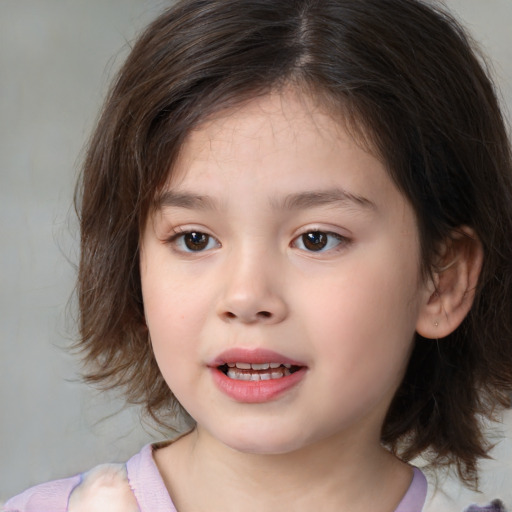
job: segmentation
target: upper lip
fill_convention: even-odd
[[[305,366],[305,364],[285,356],[272,350],[257,348],[253,349],[243,348],[232,348],[224,351],[207,365],[213,367],[218,367],[228,363],[234,363],[238,362],[243,363],[254,363],[258,364],[267,363],[273,363],[288,364],[294,366]]]

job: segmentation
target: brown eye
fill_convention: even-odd
[[[303,233],[293,240],[292,246],[300,250],[307,252],[311,252],[324,253],[329,252],[332,250],[340,249],[346,246],[350,243],[349,239],[337,233],[317,230],[311,230]]]
[[[176,252],[183,253],[197,253],[209,251],[221,247],[220,241],[214,237],[206,233],[198,231],[181,231],[171,236],[167,241]]]
[[[183,242],[186,248],[191,251],[201,251],[207,248],[209,244],[210,238],[207,234],[199,232],[191,232],[183,235]]]
[[[328,239],[327,234],[323,232],[317,231],[312,232],[304,233],[301,237],[303,245],[307,250],[312,251],[319,251],[323,249],[327,245]]]

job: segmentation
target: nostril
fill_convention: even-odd
[[[254,312],[254,313],[242,311],[240,313],[227,310],[222,312],[222,318],[226,321],[234,321],[238,320],[245,323],[254,323],[260,321],[270,321],[278,317],[273,312],[265,310]]]

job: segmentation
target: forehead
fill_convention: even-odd
[[[200,176],[205,179],[210,179],[212,188],[225,169],[235,165],[242,172],[251,172],[255,180],[271,171],[277,183],[280,174],[292,164],[301,178],[303,187],[307,187],[307,175],[313,184],[317,169],[326,165],[341,153],[353,163],[358,162],[359,167],[386,169],[380,158],[371,147],[362,129],[347,129],[348,124],[340,109],[335,113],[330,112],[315,98],[294,88],[289,88],[252,99],[238,106],[221,111],[198,125],[187,137],[171,170],[165,189],[183,186],[187,181],[195,181]],[[377,172],[371,179],[388,181],[387,172]],[[302,172],[308,165],[310,173]]]

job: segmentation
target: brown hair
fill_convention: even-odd
[[[77,195],[82,247],[78,287],[81,338],[79,344],[91,369],[87,380],[125,389],[128,401],[144,404],[149,414],[169,426],[179,407],[157,368],[145,326],[138,262],[139,238],[157,191],[162,187],[188,132],[214,111],[291,83],[343,110],[345,118],[367,135],[387,166],[394,181],[413,206],[419,227],[424,269],[432,268],[437,245],[461,225],[472,227],[484,248],[484,262],[472,310],[459,328],[440,343],[417,336],[408,370],[391,406],[382,429],[382,440],[406,460],[429,449],[435,464],[455,463],[465,483],[476,483],[476,459],[488,453],[479,418],[492,415],[495,406],[507,406],[512,383],[512,169],[510,148],[494,89],[465,32],[450,15],[416,0],[183,0],[157,18],[139,38],[111,90],[88,150]]]

